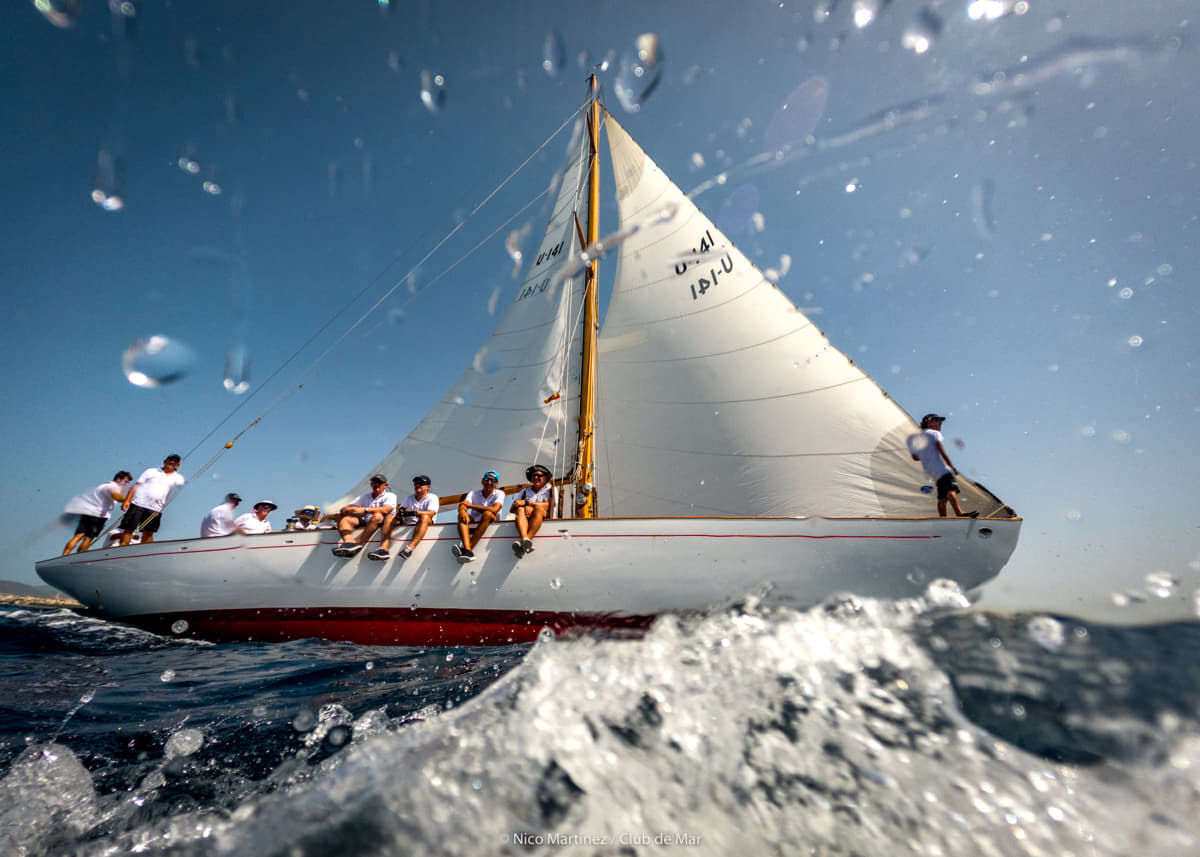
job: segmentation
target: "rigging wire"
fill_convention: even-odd
[[[192,475],[193,481],[211,467],[274,408],[320,374],[331,355],[386,300],[415,273],[420,266],[431,258],[560,134],[586,108],[586,104],[575,110],[507,176],[480,200],[464,218],[453,227],[371,306],[356,319],[301,373],[303,379],[294,386],[284,389],[253,419],[196,471]],[[245,397],[223,418],[212,427],[188,452],[185,458],[195,454],[213,435],[298,358],[300,354],[332,326],[336,318],[372,288],[400,258],[399,253],[374,277],[285,359],[250,395]],[[548,192],[544,189],[517,212],[408,298],[406,306],[468,258]],[[359,342],[379,328],[378,324],[365,331]]]

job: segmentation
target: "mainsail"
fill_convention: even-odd
[[[932,513],[932,500],[919,489],[928,480],[906,450],[905,437],[917,430],[913,420],[846,356],[837,350],[803,313],[742,254],[644,152],[610,115],[605,121],[613,165],[621,233],[631,233],[620,246],[613,292],[599,340],[597,479],[601,516],[741,515],[924,516]]]
[[[918,430],[914,420],[844,354],[732,244],[605,111],[619,215],[615,282],[599,340],[594,478],[600,517],[763,516],[925,517],[934,513],[928,478],[907,451],[906,438]],[[528,463],[545,463],[559,479],[570,476],[576,466],[583,287],[577,213],[587,209],[589,146],[577,132],[549,224],[534,261],[497,328],[456,384],[408,436],[371,471],[387,474],[402,495],[411,474],[428,473],[439,493],[451,494],[475,488],[484,469],[498,469],[503,484],[521,482]],[[984,516],[1007,508],[983,488],[961,478],[963,502]],[[347,498],[367,489],[366,475]]]
[[[579,252],[575,212],[587,204],[587,138],[576,131],[548,227],[521,284],[489,340],[476,353],[469,368],[424,419],[371,471],[386,474],[402,499],[410,476],[422,473],[431,476],[434,493],[452,494],[477,488],[484,470],[497,469],[503,485],[523,481],[527,465],[542,462],[559,477],[574,466],[580,371],[577,341],[581,319],[583,273],[566,278],[558,274]],[[338,504],[367,490],[367,475]]]

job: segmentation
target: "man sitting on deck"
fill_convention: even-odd
[[[413,526],[414,531],[410,541],[398,552],[402,559],[408,559],[423,538],[439,509],[439,497],[430,491],[431,479],[425,475],[419,475],[413,478],[413,493],[407,496],[401,504],[398,510],[385,518],[382,528],[382,540],[380,548],[368,554],[368,558],[374,560],[386,560],[390,558],[389,548],[392,532],[399,518],[402,526]]]
[[[489,525],[498,518],[505,498],[504,492],[497,488],[499,478],[496,471],[490,469],[481,477],[482,490],[472,490],[459,505],[458,514],[458,528],[462,545],[453,545],[452,551],[460,563],[469,563],[475,559],[473,548],[479,541]],[[474,529],[469,528],[474,523]]]
[[[512,543],[514,555],[519,559],[534,551],[533,539],[549,511],[553,489],[550,470],[537,463],[526,470],[526,476],[531,484],[519,492],[512,504],[511,509],[516,518],[516,525],[520,538]]]
[[[339,511],[337,527],[342,540],[332,551],[335,556],[348,558],[356,556],[388,515],[394,511],[397,505],[397,499],[395,494],[387,490],[388,484],[386,477],[377,473],[369,480],[371,488],[369,492],[361,495],[351,504],[344,507]],[[352,537],[353,530],[360,527],[364,528],[359,542]]]

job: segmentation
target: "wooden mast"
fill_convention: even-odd
[[[595,394],[598,318],[597,273],[597,258],[589,258],[585,278],[582,360],[578,425],[579,437],[579,459],[577,471],[575,518],[595,518],[597,513],[594,487],[594,450]],[[598,146],[600,113],[598,81],[594,74],[588,78],[590,105],[587,115],[590,150],[588,173],[589,197],[584,251],[588,252],[598,239],[599,199]]]

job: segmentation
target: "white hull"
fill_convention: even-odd
[[[410,560],[369,561],[366,548],[352,560],[332,556],[338,535],[332,530],[170,541],[93,551],[38,562],[40,578],[105,616],[158,631],[217,640],[283,640],[312,637],[381,645],[499,645],[533,640],[542,628],[643,628],[659,614],[697,612],[769,584],[771,602],[810,607],[836,591],[887,599],[921,594],[930,580],[947,577],[967,591],[996,576],[1016,546],[1021,520],[834,518],[655,518],[546,521],[535,542],[536,550],[519,561],[512,555],[513,523],[494,525],[476,550],[476,562],[460,566],[449,549],[458,539],[455,525],[435,524]],[[395,534],[393,553],[403,544],[407,530]]]

